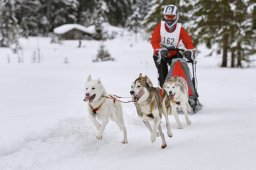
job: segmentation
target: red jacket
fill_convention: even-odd
[[[160,44],[161,42],[160,30],[161,26],[161,22],[159,23],[158,24],[154,30],[152,34],[151,43],[155,53],[156,49],[161,48]],[[183,43],[187,49],[193,49],[194,47],[193,43],[189,35],[186,30],[182,27],[181,28],[179,40],[179,43],[181,39]],[[170,56],[170,58],[174,56],[175,54],[176,56],[177,51],[170,51],[168,55],[169,58]],[[170,32],[170,31],[166,25],[165,23],[165,27],[166,31]],[[176,24],[174,29],[175,30],[176,28]]]

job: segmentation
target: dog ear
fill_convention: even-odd
[[[91,76],[90,74],[87,78],[87,82],[91,81],[92,79],[91,80]]]
[[[151,81],[147,76],[146,74],[145,76],[146,82],[148,85],[153,87],[153,83]]]
[[[98,85],[99,84],[101,83],[100,78],[97,79],[97,80]]]
[[[100,78],[98,78],[97,81],[98,84],[101,84]]]
[[[141,81],[145,79],[142,78],[145,78],[141,75],[143,74],[141,73],[139,74],[139,78]]]

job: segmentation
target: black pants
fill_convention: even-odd
[[[178,52],[175,56],[169,59],[166,58],[162,59],[160,64],[159,64],[156,62],[158,58],[156,57],[158,56],[153,55],[153,57],[156,67],[158,71],[158,79],[160,87],[163,87],[163,85],[165,81],[166,77],[168,73],[168,65],[171,65],[172,59],[177,58],[182,58],[182,55],[179,53]]]

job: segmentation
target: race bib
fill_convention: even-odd
[[[162,44],[167,47],[172,47],[177,48],[179,44],[180,32],[181,28],[181,24],[179,23],[177,23],[176,28],[173,32],[167,32],[165,28],[165,22],[163,21],[161,21],[160,36],[161,34],[161,44]]]

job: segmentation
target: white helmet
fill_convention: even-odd
[[[174,26],[177,22],[179,18],[179,12],[178,8],[174,5],[169,5],[165,6],[165,7],[163,11],[164,18],[168,27],[170,28]]]

